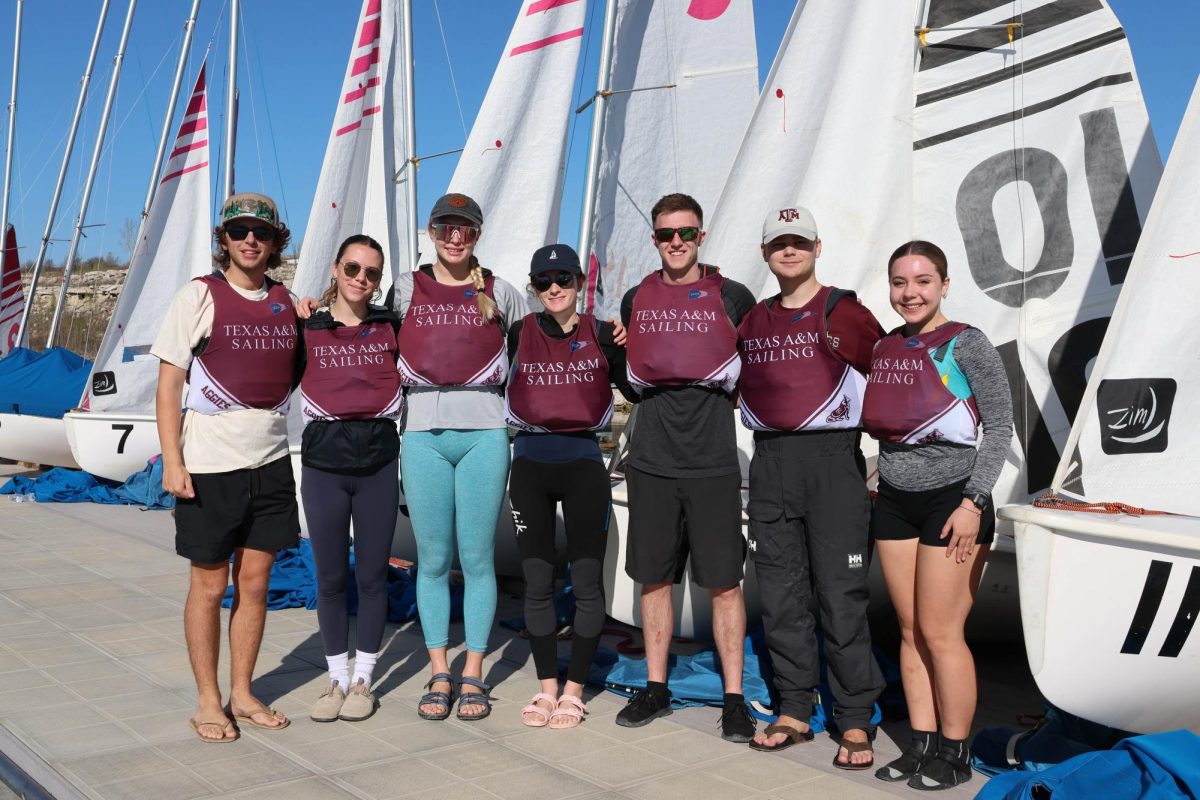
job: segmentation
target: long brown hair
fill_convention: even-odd
[[[275,248],[268,258],[266,267],[268,270],[279,266],[282,261],[282,254],[289,244],[291,234],[290,229],[281,221],[276,229],[276,236],[269,244]],[[223,271],[228,268],[231,257],[227,249],[222,246],[226,232],[226,224],[222,223],[214,228],[213,232],[216,251],[213,257],[214,263]]]
[[[339,247],[335,256],[335,262],[340,262],[347,248],[352,245],[364,245],[378,252],[381,258],[381,268],[385,257],[384,251],[381,244],[370,236],[363,234],[357,234],[349,237],[343,241]],[[336,299],[338,291],[336,277],[332,277],[330,287],[320,297],[320,307],[330,307]]]

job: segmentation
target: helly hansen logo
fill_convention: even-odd
[[[1102,380],[1097,393],[1097,410],[1099,415],[1101,447],[1105,454],[1160,453],[1168,449],[1168,428],[1177,386],[1173,379],[1163,378]]]
[[[848,556],[848,569],[861,569],[864,565],[864,557],[862,553],[850,553]]]
[[[799,212],[794,208],[787,208],[779,211],[778,221],[783,222],[792,222],[800,218]]]

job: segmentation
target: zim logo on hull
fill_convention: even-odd
[[[1157,453],[1166,451],[1168,444],[1168,430],[1177,384],[1173,379],[1164,378],[1102,380],[1097,393],[1097,410],[1100,426],[1100,443],[1103,452],[1110,455],[1140,453]]]

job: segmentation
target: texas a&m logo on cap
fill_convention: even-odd
[[[797,209],[793,208],[788,208],[779,210],[778,221],[783,222],[793,222],[799,219],[800,215]]]

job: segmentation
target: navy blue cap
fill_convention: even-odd
[[[531,258],[530,277],[543,273],[563,271],[578,275],[582,275],[579,258],[575,250],[566,244],[551,244],[538,249]]]

